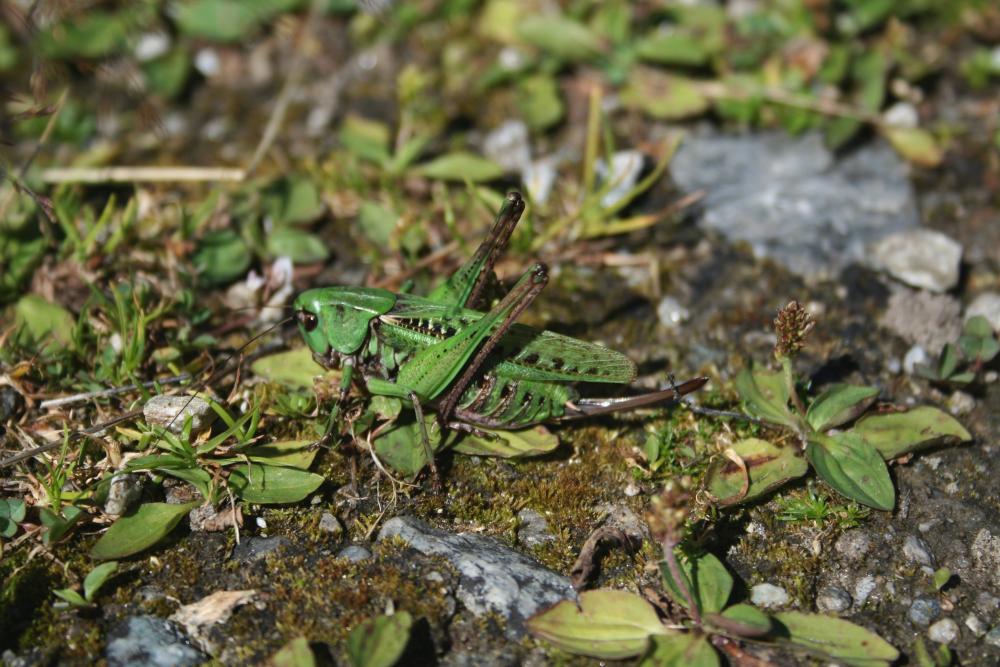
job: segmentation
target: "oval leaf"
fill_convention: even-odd
[[[529,631],[537,637],[543,638],[570,652],[603,659],[622,659],[641,654],[647,647],[650,636],[674,634],[662,624],[651,604],[634,593],[606,589],[582,592],[579,596],[579,607],[574,601],[565,600],[530,618],[527,624]]]
[[[302,347],[288,351],[266,356],[253,362],[251,369],[254,373],[268,380],[293,388],[312,388],[314,378],[329,372],[313,360],[312,354],[308,347]]]
[[[878,451],[864,438],[853,431],[830,436],[815,433],[809,440],[806,451],[807,456],[821,478],[837,491],[848,498],[877,509],[888,511],[894,507],[894,488],[885,463]]]
[[[941,164],[945,153],[933,135],[925,129],[919,128],[884,126],[881,131],[897,152],[910,162],[923,167],[935,167]]]
[[[504,431],[483,429],[485,433],[494,434],[493,438],[481,437],[473,433],[468,434],[464,437],[453,447],[454,451],[468,455],[489,456],[495,456],[503,458],[511,458],[537,456],[553,451],[559,444],[558,437],[542,426],[537,426],[532,428],[518,431]]]
[[[325,261],[329,256],[329,251],[323,242],[314,234],[290,227],[276,228],[267,238],[266,242],[268,254],[275,258],[284,256],[288,257],[296,264],[311,264]]]
[[[347,640],[347,649],[348,657],[353,667],[391,667],[399,660],[408,641],[412,624],[412,618],[409,613],[402,611],[390,616],[381,616],[364,621],[351,631]]]
[[[400,421],[393,428],[378,436],[374,442],[375,451],[383,463],[406,476],[416,476],[428,463],[426,454],[422,441],[422,434],[416,421]],[[425,415],[425,424],[432,451],[437,451],[442,443],[440,427],[436,415]]]
[[[87,601],[92,601],[97,592],[111,575],[116,571],[118,565],[117,561],[109,561],[98,566],[91,571],[86,577],[83,583],[84,596]]]
[[[808,463],[792,446],[779,447],[762,439],[751,438],[735,443],[731,449],[743,465],[728,458],[720,458],[713,462],[706,475],[706,487],[720,505],[726,505],[749,501],[761,496],[791,480],[803,476],[808,470]]]
[[[456,152],[441,156],[416,168],[417,173],[432,179],[460,181],[468,180],[474,182],[492,181],[503,176],[504,170],[495,163],[485,158],[466,152]]]
[[[687,586],[691,592],[700,611],[707,614],[721,611],[725,606],[731,594],[733,583],[732,577],[722,562],[712,554],[707,552],[696,557],[686,558],[677,550],[679,568]],[[674,580],[665,561],[660,564],[662,575],[672,599],[684,608],[688,607],[687,600],[681,589]]]
[[[782,372],[759,369],[743,369],[734,380],[735,386],[748,411],[754,416],[769,422],[790,426],[795,426],[796,420],[788,406],[790,396]]]
[[[651,638],[649,649],[638,663],[636,667],[716,667],[720,665],[719,655],[709,642],[706,636],[689,632],[671,636],[655,636]]]
[[[707,617],[711,623],[723,632],[738,636],[751,638],[764,636],[770,632],[773,626],[770,616],[751,605],[745,604],[739,604],[728,607],[721,614],[714,614]]]
[[[250,447],[240,452],[245,455],[252,461],[269,465],[295,468],[306,471],[311,465],[318,451],[313,440],[290,440],[286,441],[279,441]]]
[[[585,25],[571,18],[558,14],[544,14],[530,13],[518,22],[517,35],[524,41],[538,47],[551,54],[570,61],[580,61],[589,59],[599,54],[602,49],[602,40]]]
[[[916,450],[934,445],[948,445],[970,441],[973,437],[957,420],[939,409],[927,406],[923,406],[904,412],[881,414],[867,416],[858,422],[852,430],[872,444],[885,460],[890,460]]]
[[[90,554],[94,559],[105,560],[128,556],[142,551],[154,545],[171,532],[174,528],[194,507],[199,506],[198,501],[183,504],[147,503],[140,506],[135,512],[121,517],[113,523],[91,550]]]
[[[823,615],[797,612],[780,612],[773,615],[776,625],[776,634],[778,638],[816,655],[857,667],[874,667],[878,665],[887,665],[898,659],[899,653],[893,646],[876,634],[840,618]]]
[[[709,108],[710,100],[704,93],[698,82],[688,78],[664,73],[650,68],[636,67],[630,72],[628,82],[621,92],[621,101],[626,106],[643,112],[654,118],[666,120],[676,120],[701,115]]]
[[[879,393],[876,388],[842,384],[835,384],[824,391],[810,406],[807,411],[806,420],[813,429],[820,431],[825,431],[849,422],[855,419],[874,403]]]
[[[229,478],[229,484],[244,501],[259,504],[271,504],[292,503],[300,501],[318,488],[324,480],[322,476],[294,468],[259,464],[250,464],[250,479],[246,477],[247,467],[243,466],[234,468]]]
[[[315,667],[316,663],[314,655],[308,641],[305,637],[299,637],[289,642],[276,653],[272,657],[270,663],[271,667]]]

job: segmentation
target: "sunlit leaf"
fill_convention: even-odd
[[[32,343],[65,347],[72,343],[72,332],[75,325],[75,320],[68,310],[58,304],[50,303],[38,295],[30,294],[22,297],[14,306],[15,324],[18,331],[18,337],[22,344]]]
[[[768,615],[751,605],[747,604],[737,604],[727,608],[720,614],[713,614],[706,617],[709,622],[724,632],[733,635],[750,638],[763,636],[769,633],[773,626],[771,619]]]
[[[780,612],[773,615],[776,625],[775,635],[780,639],[808,652],[831,660],[855,667],[873,667],[886,666],[898,659],[899,653],[893,646],[876,634],[840,618],[825,615],[796,612]]]
[[[253,461],[273,466],[280,466],[296,468],[302,470],[307,470],[311,465],[318,451],[315,441],[309,440],[286,440],[257,445],[241,450],[241,453]]]
[[[603,46],[602,40],[584,24],[561,14],[541,14],[532,12],[523,17],[517,27],[517,34],[520,39],[535,46],[555,56],[571,61],[586,61],[601,53]]]
[[[878,450],[863,437],[854,431],[850,431],[830,436],[814,433],[808,440],[806,455],[821,478],[838,492],[848,498],[877,509],[888,511],[894,507],[895,491],[885,463]]]
[[[825,431],[849,422],[861,415],[877,399],[879,392],[876,388],[842,384],[834,384],[828,388],[809,406],[805,419],[814,430]]]
[[[486,456],[495,456],[503,458],[511,458],[537,456],[554,450],[559,444],[558,437],[542,426],[537,426],[532,428],[516,431],[487,430],[483,429],[485,433],[492,434],[494,438],[484,437],[471,433],[461,438],[453,448],[457,452],[469,455]]]
[[[720,612],[724,608],[732,592],[733,580],[726,567],[717,557],[707,552],[694,557],[686,557],[678,550],[676,553],[681,575],[685,580],[686,587],[690,591],[699,610],[704,613]],[[675,580],[666,561],[661,561],[660,567],[668,592],[673,600],[685,608],[689,606],[681,588]]]
[[[456,152],[443,155],[429,162],[420,165],[415,168],[416,172],[428,178],[441,180],[481,182],[494,180],[503,176],[504,170],[497,164],[483,157],[467,152]]]
[[[808,472],[808,463],[792,445],[778,446],[760,439],[750,438],[736,443],[730,448],[742,464],[738,463],[727,456],[720,456],[712,464],[706,474],[705,486],[719,504],[726,505],[753,500],[793,479],[800,477]]]
[[[272,656],[269,664],[273,667],[315,667],[316,660],[308,641],[305,637],[299,637],[290,641]]]
[[[411,615],[403,610],[392,615],[380,616],[366,620],[351,630],[347,640],[347,654],[352,667],[393,667],[401,657],[409,639],[412,622]]]
[[[634,593],[607,589],[581,592],[578,602],[565,600],[530,618],[527,624],[529,631],[537,637],[545,639],[570,652],[602,659],[623,659],[640,654],[647,648],[650,636],[675,634],[664,626],[650,603]]]
[[[274,230],[266,237],[266,246],[268,254],[275,258],[280,257],[288,257],[296,264],[311,264],[325,261],[329,256],[329,251],[325,243],[316,235],[299,229],[283,227]]]
[[[900,155],[910,162],[917,165],[930,168],[939,166],[943,160],[944,152],[933,134],[924,129],[916,127],[905,127],[883,126],[880,130]]]
[[[422,433],[416,421],[401,420],[393,427],[374,440],[375,452],[383,463],[406,476],[413,477],[429,463],[422,440]],[[435,415],[429,414],[425,416],[425,426],[432,451],[436,451],[442,444],[441,432]]]
[[[247,466],[234,466],[229,476],[229,484],[236,494],[246,502],[258,504],[278,504],[299,502],[317,489],[324,481],[323,476],[294,468],[254,463],[250,465],[250,478],[246,476]]]
[[[734,381],[736,389],[750,414],[766,421],[794,427],[798,420],[788,407],[790,397],[788,387],[782,372],[763,369],[744,369],[739,372]]]
[[[689,632],[681,634],[668,636],[651,636],[649,648],[637,663],[637,667],[718,667],[721,663],[718,653],[709,641],[708,637],[699,633]]]
[[[95,567],[85,578],[83,584],[84,596],[87,601],[92,601],[96,594],[108,579],[114,574],[117,569],[118,565],[117,561],[109,561]]]
[[[181,520],[200,503],[190,502],[183,504],[153,503],[143,504],[135,511],[116,520],[92,548],[90,554],[95,560],[106,560],[124,557],[138,553],[154,545],[171,532]]]
[[[970,441],[973,437],[958,421],[948,414],[936,408],[924,406],[904,412],[870,415],[860,420],[852,430],[861,436],[877,449],[884,459],[889,460],[920,449],[934,445],[949,445]]]
[[[621,93],[621,100],[624,105],[644,112],[656,119],[675,120],[701,115],[710,107],[710,99],[704,94],[697,81],[681,76],[668,74],[648,68],[641,67],[632,69],[627,83]]]
[[[309,347],[300,347],[286,352],[282,352],[260,358],[252,363],[251,368],[252,372],[268,380],[296,389],[312,388],[315,377],[332,372],[325,369],[314,361]]]

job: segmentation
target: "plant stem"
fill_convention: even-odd
[[[696,604],[693,596],[681,571],[674,551],[675,547],[679,544],[679,540],[673,535],[673,531],[669,531],[662,541],[663,554],[672,578],[682,592],[687,603],[690,615],[692,619],[699,628],[702,624],[699,610]]]

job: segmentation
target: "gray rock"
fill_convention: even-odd
[[[944,618],[930,626],[928,629],[928,637],[934,642],[947,644],[956,640],[959,633],[959,626],[955,621],[949,618]]]
[[[334,536],[340,536],[343,532],[343,527],[335,515],[329,512],[324,512],[321,516],[318,527],[322,531],[330,534]]]
[[[531,161],[531,155],[529,139],[529,131],[525,123],[519,120],[508,120],[487,134],[483,142],[483,153],[490,159],[509,172],[519,172],[528,167]]]
[[[105,657],[110,667],[183,667],[200,664],[209,659],[206,655],[192,646],[176,625],[166,620],[153,616],[132,616],[125,619],[110,632],[105,651]]]
[[[846,559],[852,561],[856,561],[862,558],[870,550],[871,539],[869,535],[866,531],[860,529],[856,529],[845,532],[839,537],[834,546],[835,550]]]
[[[987,319],[995,331],[1000,331],[1000,294],[993,292],[987,292],[977,296],[968,307],[965,312],[965,319],[967,320],[976,316],[981,316]]]
[[[522,170],[522,179],[532,201],[537,204],[544,204],[549,198],[557,176],[557,160],[553,157],[547,157],[533,161]]]
[[[914,345],[905,353],[902,363],[902,370],[908,375],[913,375],[919,366],[929,364],[930,358],[925,349],[919,345]]]
[[[946,343],[953,342],[960,336],[962,328],[960,301],[948,295],[937,295],[922,291],[917,291],[902,287],[894,288],[890,295],[886,310],[880,318],[879,324],[912,344],[921,346],[932,355],[938,355]],[[904,370],[908,363],[904,360]]]
[[[838,160],[824,145],[818,132],[795,138],[779,131],[740,135],[704,133],[686,138],[670,166],[674,180],[686,191],[706,190],[702,224],[731,238],[748,242],[758,256],[774,258],[796,273],[809,277],[831,277],[850,264],[864,260],[867,246],[891,233],[918,226],[918,214],[906,164],[883,141],[868,145]]]
[[[621,201],[636,184],[644,166],[645,156],[640,150],[626,150],[614,153],[611,157],[610,166],[603,160],[598,160],[595,165],[596,173],[602,184],[611,186],[601,199],[601,205],[607,208],[611,207]]]
[[[914,287],[940,293],[951,289],[958,284],[962,252],[962,246],[951,238],[939,232],[923,229],[902,231],[887,237],[872,245],[868,259],[869,264],[874,268],[882,270],[898,280]]]
[[[775,608],[783,606],[788,603],[789,599],[788,593],[784,588],[768,583],[762,583],[752,587],[751,592],[751,602],[756,605],[763,608]]]
[[[690,316],[690,312],[675,297],[666,296],[661,299],[656,309],[657,316],[661,324],[668,329],[678,329]]]
[[[919,627],[926,627],[940,615],[941,611],[941,607],[937,600],[929,598],[917,598],[911,605],[908,611],[908,616],[912,623]]]
[[[996,626],[988,632],[985,636],[984,641],[988,644],[996,647],[1000,647],[1000,626]]]
[[[976,638],[984,636],[989,629],[984,621],[974,614],[969,614],[966,618],[964,622],[966,626]]]
[[[506,635],[513,640],[525,634],[525,620],[535,613],[565,599],[575,599],[576,595],[568,578],[552,571],[490,537],[470,534],[455,534],[432,528],[418,519],[403,516],[394,518],[386,522],[379,534],[379,541],[395,536],[403,539],[414,549],[424,554],[444,557],[461,573],[456,597],[475,615],[496,611],[508,621]]]
[[[289,541],[285,537],[279,536],[266,537],[256,536],[252,536],[240,542],[234,549],[231,557],[245,564],[252,564],[263,560],[267,555],[281,547],[288,545]]]
[[[3,383],[0,387],[0,422],[4,422],[11,418],[17,417],[23,412],[25,404],[24,399],[20,393],[13,387]]]
[[[970,549],[972,560],[976,568],[986,575],[993,586],[1000,588],[1000,536],[995,536],[988,529],[984,528],[977,532]]]
[[[517,517],[519,524],[517,532],[518,541],[526,547],[534,547],[554,540],[555,539],[545,518],[538,512],[529,508],[525,508],[518,512]]]
[[[359,545],[349,545],[338,552],[337,557],[339,558],[343,558],[355,563],[364,561],[372,558],[372,552],[368,549]]]
[[[126,473],[118,473],[113,476],[109,486],[108,495],[103,509],[106,514],[113,516],[123,515],[136,505],[141,498],[143,485],[142,478],[138,475]]]
[[[910,535],[904,539],[903,553],[907,560],[913,563],[931,568],[935,568],[935,560],[929,546],[926,541],[917,536]]]
[[[195,433],[209,426],[214,422],[216,415],[207,401],[196,396],[179,396],[157,395],[150,398],[143,407],[144,418],[147,424],[162,426],[175,433],[180,433],[188,416],[192,417],[192,432]]]
[[[868,575],[861,578],[856,582],[853,595],[855,607],[862,607],[877,587],[877,582],[874,576]]]
[[[976,407],[976,400],[974,396],[966,392],[955,390],[949,397],[947,403],[948,409],[954,416],[962,416],[971,412]]]
[[[817,608],[820,612],[827,613],[838,614],[846,611],[851,607],[852,599],[849,593],[845,590],[836,586],[830,586],[821,590],[817,596],[816,601]]]

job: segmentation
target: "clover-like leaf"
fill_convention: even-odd
[[[724,608],[731,594],[733,584],[733,580],[726,567],[717,557],[707,552],[694,557],[685,557],[678,550],[678,563],[687,588],[691,593],[697,606],[702,613],[716,613]],[[666,562],[662,561],[660,567],[667,589],[673,600],[684,608],[688,608],[688,602],[679,585],[674,579]]]
[[[831,436],[815,433],[808,439],[806,455],[821,478],[842,495],[848,498],[877,509],[888,511],[894,507],[894,488],[885,463],[876,448],[856,432],[846,432]]]
[[[24,520],[26,513],[26,506],[24,501],[19,499],[0,499],[0,537],[8,538],[13,536],[17,529],[17,525]]]
[[[154,545],[173,530],[176,526],[199,502],[191,502],[183,504],[153,503],[143,504],[135,511],[116,520],[94,546],[89,555],[98,560],[107,560],[131,555],[142,551]]]
[[[648,649],[638,662],[636,667],[717,667],[721,664],[718,653],[708,640],[707,636],[693,631],[681,634],[666,636],[652,636]]]
[[[399,660],[408,642],[413,620],[410,614],[403,610],[392,615],[385,615],[365,620],[349,632],[347,643],[347,653],[352,667],[391,667]]]
[[[816,655],[854,667],[872,667],[887,666],[899,657],[898,650],[875,633],[840,618],[817,614],[794,612],[777,612],[773,617],[776,622],[775,633],[778,639]]]
[[[869,415],[860,420],[852,430],[873,445],[885,460],[890,460],[916,450],[935,445],[949,445],[970,441],[973,437],[958,421],[948,414],[934,407],[922,406],[903,412]]]
[[[994,336],[993,328],[984,316],[976,316],[971,318],[965,323],[963,335],[958,339],[958,345],[966,359],[977,361],[984,363],[991,361],[1000,351],[1000,344]]]
[[[808,463],[793,446],[777,446],[767,441],[755,438],[749,438],[736,443],[726,452],[726,456],[716,459],[706,473],[706,487],[720,505],[728,505],[749,501],[761,496],[791,480],[800,477],[808,472]]]
[[[788,406],[790,397],[785,379],[781,372],[762,369],[742,369],[733,382],[748,411],[754,416],[773,423],[794,427],[798,421]]]
[[[844,384],[834,384],[828,388],[809,406],[806,416],[806,420],[812,428],[818,431],[825,431],[852,421],[862,414],[874,403],[880,391],[876,388]]]
[[[527,627],[533,635],[545,639],[570,652],[608,660],[625,659],[646,651],[651,636],[675,634],[663,625],[651,604],[635,593],[604,589],[581,592],[578,602],[564,600],[528,619]]]
[[[261,504],[279,504],[299,502],[318,488],[324,482],[324,477],[297,468],[253,463],[249,465],[250,474],[247,478],[247,466],[237,466],[233,468],[229,478],[230,487],[246,502]]]

